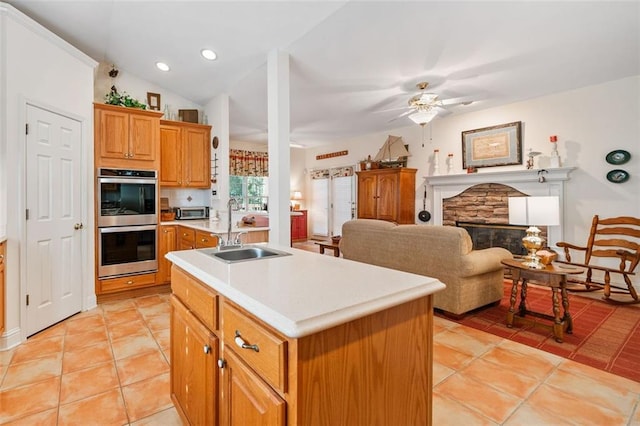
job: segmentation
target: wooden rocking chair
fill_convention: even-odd
[[[590,291],[600,289],[604,290],[604,300],[614,303],[620,303],[631,304],[640,303],[637,291],[634,287],[630,277],[635,275],[634,271],[640,260],[640,219],[632,217],[621,217],[601,219],[596,215],[593,219],[588,241],[585,247],[575,245],[565,242],[558,242],[557,246],[563,248],[566,260],[557,262],[587,268],[586,279],[571,278],[567,281],[584,285],[583,291]],[[616,268],[598,265],[594,262],[596,258],[615,260],[620,265]],[[584,263],[577,263],[572,261],[571,250],[584,252]],[[611,293],[631,295],[631,300],[622,301],[610,298]],[[626,288],[621,284],[611,283],[611,274],[620,274],[623,278]],[[593,271],[600,271],[603,276],[603,281],[596,280],[593,275]]]

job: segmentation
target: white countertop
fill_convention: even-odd
[[[444,284],[434,278],[402,272],[344,259],[276,245],[267,245],[273,248],[293,255],[228,264],[213,258],[201,250],[175,251],[165,255],[168,259],[200,280],[222,295],[239,305],[288,337],[297,338],[341,324],[438,291],[445,288]]]
[[[221,220],[215,221],[206,219],[208,220],[185,220],[163,221],[162,220],[161,225],[179,225],[216,234],[226,234],[228,231],[227,220]],[[268,231],[270,227],[259,227],[243,226],[239,227],[235,225],[232,228],[232,233],[243,232],[264,231]]]

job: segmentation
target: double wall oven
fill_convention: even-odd
[[[152,170],[135,170],[99,168],[97,180],[98,218],[98,277],[105,278],[157,271],[158,263],[157,256],[158,192],[157,172]]]

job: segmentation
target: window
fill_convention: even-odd
[[[245,211],[268,211],[268,177],[244,176],[238,176],[230,175],[230,197],[235,198],[238,202],[238,209]]]

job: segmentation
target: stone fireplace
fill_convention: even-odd
[[[521,196],[558,196],[560,201],[560,225],[547,227],[547,244],[556,251],[555,243],[563,240],[564,206],[564,183],[575,168],[571,167],[549,169],[507,171],[466,174],[431,176],[425,178],[431,196],[429,197],[432,202],[432,217],[434,225],[449,225],[456,226],[456,222],[487,225],[479,228],[489,228],[493,225],[506,225],[493,228],[508,228],[508,197]],[[480,238],[494,238],[493,236],[481,235]],[[480,234],[487,233],[481,230]]]

